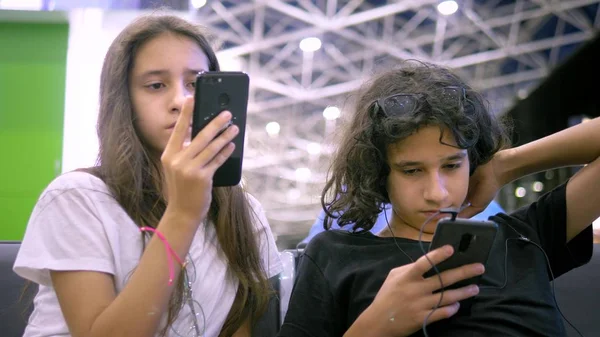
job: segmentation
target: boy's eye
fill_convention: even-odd
[[[457,169],[461,167],[461,163],[452,163],[454,164],[449,164],[445,165],[446,168],[451,169]]]
[[[404,171],[403,169],[403,173],[407,175],[413,175],[419,172],[419,169],[405,169]]]

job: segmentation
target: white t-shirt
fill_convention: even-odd
[[[70,336],[51,281],[49,270],[82,270],[103,272],[113,275],[116,292],[121,291],[139,262],[142,252],[142,236],[138,228],[120,205],[115,200],[102,180],[90,174],[82,172],[69,172],[55,179],[41,195],[31,215],[22,244],[14,265],[14,271],[22,277],[39,284],[39,291],[34,300],[34,309],[23,337],[54,336]],[[200,225],[192,242],[188,258],[194,262],[195,272],[189,267],[189,277],[193,279],[192,293],[204,312],[206,325],[205,336],[218,336],[231,307],[237,291],[238,281],[228,270],[227,262],[218,242],[214,225]],[[260,250],[263,267],[270,278],[283,271],[277,248],[262,207],[256,199],[249,196],[250,203],[255,214],[256,235],[260,243]],[[176,336],[171,330],[169,335]]]

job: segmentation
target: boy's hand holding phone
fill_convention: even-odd
[[[430,251],[440,247],[448,245],[452,246],[455,252],[452,257],[435,266],[439,273],[466,265],[476,263],[485,265],[494,242],[497,231],[497,224],[491,221],[482,221],[458,218],[453,221],[447,218],[439,221],[430,246]],[[461,287],[473,284],[478,285],[481,276],[477,276],[470,279],[466,279],[453,285],[448,285],[444,284],[444,289],[449,289]],[[426,277],[435,277],[436,273],[433,268],[423,275]]]
[[[414,262],[391,270],[371,305],[362,313],[347,332],[345,336],[353,336],[352,332],[353,326],[358,330],[362,327],[368,327],[374,336],[406,336],[420,330],[428,315],[427,324],[448,318],[457,313],[460,306],[459,302],[477,295],[479,291],[478,287],[473,285],[445,291],[440,306],[429,316],[433,309],[439,304],[441,286],[437,275],[425,279],[423,275],[431,269],[430,261],[437,265],[451,258],[456,253],[451,246],[445,246],[431,251]],[[483,274],[484,268],[483,264],[476,263],[445,271],[440,274],[444,285],[453,285],[460,282]]]

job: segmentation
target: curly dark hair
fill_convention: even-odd
[[[328,216],[324,224],[325,229],[331,228],[332,218],[337,218],[339,226],[353,224],[353,230],[370,230],[386,204],[390,202],[386,188],[386,183],[390,170],[387,160],[386,149],[388,145],[401,141],[426,126],[438,126],[443,129],[447,128],[453,135],[459,148],[468,150],[471,175],[478,166],[486,163],[501,149],[510,145],[506,125],[489,112],[486,100],[449,69],[440,66],[418,61],[405,61],[396,68],[382,73],[366,83],[358,94],[352,116],[342,133],[339,147],[333,156],[326,184],[321,197],[322,206]],[[406,94],[415,98],[415,107],[396,116],[391,110],[384,113],[377,101],[399,94]],[[457,88],[461,93],[461,104],[449,104],[444,94],[443,88]]]

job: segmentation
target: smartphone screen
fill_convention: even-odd
[[[216,172],[213,178],[213,186],[217,187],[226,186],[235,186],[241,181],[244,146],[244,141],[246,125],[249,84],[249,76],[242,72],[203,72],[198,74],[196,81],[195,100],[192,128],[192,138],[196,136],[208,123],[223,111],[227,110],[231,112],[232,116],[231,124],[235,124],[240,131],[234,140],[235,148],[234,152]],[[225,127],[221,132],[226,131]]]

